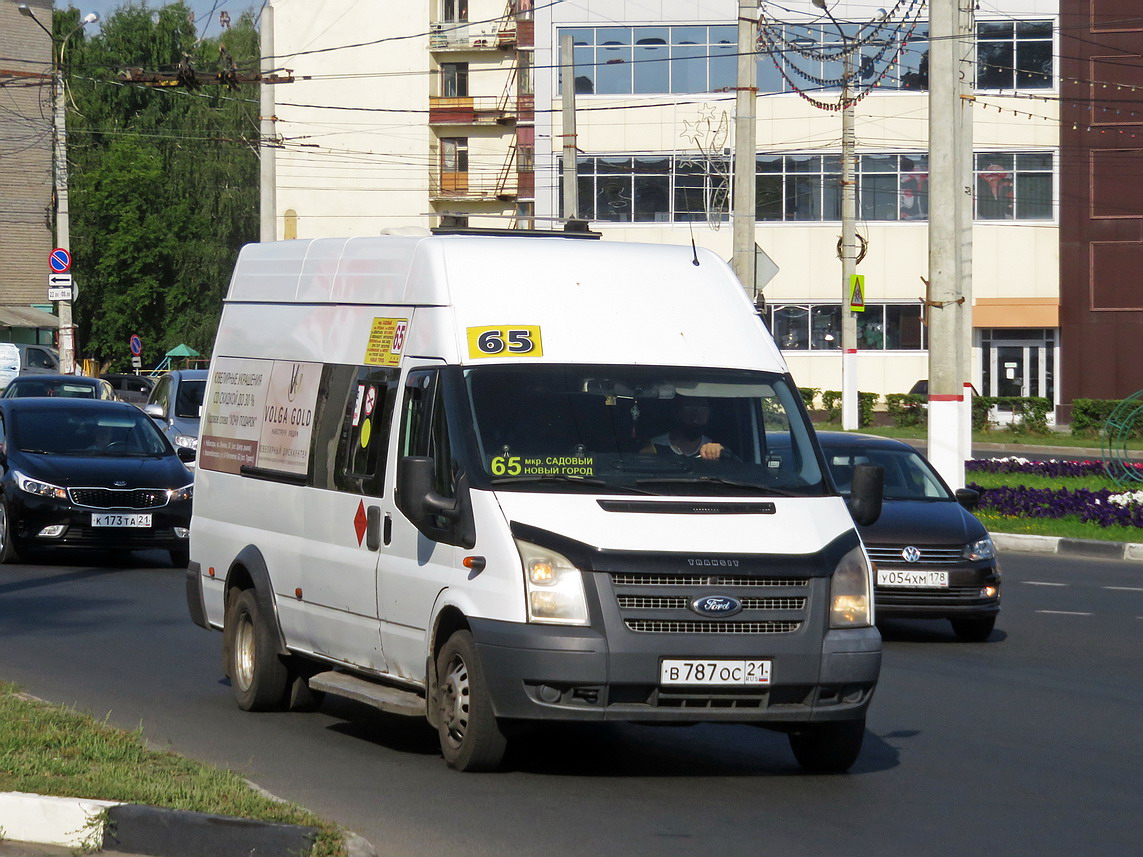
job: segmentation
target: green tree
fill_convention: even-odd
[[[152,10],[144,3],[127,3],[102,21],[100,33],[86,38],[82,31],[69,39],[64,55],[67,86],[68,153],[70,162],[71,246],[80,293],[74,308],[79,354],[118,369],[129,365],[128,338],[135,332],[144,340],[144,365],[154,365],[171,348],[183,342],[209,356],[225,291],[239,247],[258,238],[258,85],[179,87],[151,87],[121,82],[121,69],[175,70],[183,63],[205,75],[227,67],[227,55],[244,72],[257,70],[259,38],[249,13],[221,36],[199,40],[183,2]],[[80,13],[73,7],[56,13],[56,35],[74,32]]]

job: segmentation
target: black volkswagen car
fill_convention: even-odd
[[[178,568],[187,566],[193,477],[180,456],[188,453],[177,453],[148,416],[137,407],[123,402],[68,398],[0,398],[0,562],[16,562],[22,549],[54,547],[117,550],[164,549]]]
[[[921,453],[907,443],[887,438],[839,432],[817,432],[835,484],[846,495],[855,464],[873,464],[884,468],[884,500],[880,518],[872,525],[858,528],[875,570],[875,605],[877,617],[899,617],[948,619],[958,640],[982,641],[990,637],[1000,608],[1000,572],[993,543],[987,529],[970,511],[980,499],[976,491],[962,488],[953,493]]]

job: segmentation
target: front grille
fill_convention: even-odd
[[[695,587],[712,586],[737,588],[756,587],[808,587],[808,579],[769,578],[714,575],[683,575],[661,574],[611,573],[612,584],[618,586],[678,586]]]
[[[915,546],[920,552],[920,558],[914,563],[907,562],[902,555],[902,551],[909,545],[867,545],[866,550],[871,560],[879,566],[892,566],[911,567],[958,564],[964,561],[963,553],[964,545],[950,546]]]
[[[152,509],[166,505],[169,497],[168,491],[164,489],[148,488],[124,489],[92,488],[71,488],[68,493],[74,504],[91,508],[110,509]]]
[[[645,633],[697,634],[769,634],[790,633],[798,630],[802,623],[798,621],[763,621],[743,622],[721,621],[657,620],[625,619],[625,625],[629,630]]]
[[[661,610],[684,609],[689,605],[685,596],[663,597],[633,595],[620,595],[617,600],[621,609]],[[805,597],[788,597],[784,598],[745,598],[740,601],[744,610],[803,610],[806,601]]]

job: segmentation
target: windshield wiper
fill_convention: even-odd
[[[596,488],[601,488],[618,493],[652,494],[652,492],[629,486],[617,485],[597,478],[574,476],[559,474],[537,474],[533,475],[527,475],[496,477],[489,479],[489,483],[493,485],[537,483],[549,482],[554,483],[581,485]]]
[[[802,492],[793,491],[747,482],[732,480],[710,475],[695,475],[691,476],[671,476],[636,480],[636,484],[642,486],[647,485],[698,484],[722,485],[757,491],[763,494],[788,497],[803,496]]]

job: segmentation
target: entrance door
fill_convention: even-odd
[[[1042,342],[1005,342],[993,341],[985,352],[983,369],[984,395],[1002,397],[1019,397],[1040,396],[1052,399],[1053,394],[1050,374],[1047,370],[1049,363],[1047,350],[1049,345]]]

